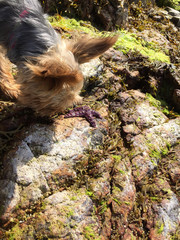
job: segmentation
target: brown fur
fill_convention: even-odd
[[[11,72],[11,64],[9,60],[5,57],[5,53],[3,53],[3,48],[0,48],[0,56],[0,87],[3,92],[10,98],[12,99],[16,99],[20,93],[19,88],[20,90],[20,87],[15,80]]]
[[[33,109],[42,116],[45,116],[60,112],[73,104],[81,101],[81,97],[79,95],[81,89],[83,85],[83,77],[78,65],[87,62],[100,55],[113,45],[117,40],[118,36],[103,38],[98,39],[84,38],[78,41],[62,41],[61,46],[57,46],[51,49],[44,54],[36,58],[29,58],[23,63],[17,64],[18,70],[17,78],[16,81],[11,73],[10,63],[3,52],[0,55],[0,88],[11,98],[16,98],[19,103],[25,106]]]

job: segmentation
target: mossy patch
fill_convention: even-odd
[[[85,239],[91,240],[95,239],[93,240],[100,240],[101,238],[96,235],[98,234],[94,231],[93,227],[95,226],[92,224],[89,225],[84,227],[84,229],[83,234]]]
[[[163,62],[170,63],[170,61],[169,57],[165,53],[161,51],[157,44],[156,44],[152,42],[147,42],[139,38],[134,34],[123,30],[118,30],[115,34],[119,34],[119,38],[115,45],[115,48],[121,51],[126,54],[130,51],[135,52],[137,52],[143,55],[148,57],[150,61],[158,61]],[[78,31],[82,33],[86,33],[91,35],[92,36],[105,36],[113,34],[109,32],[101,32],[90,24],[90,22],[88,22],[80,20],[80,21],[73,19],[62,17],[58,15],[54,17],[50,17],[49,20],[54,27],[59,27],[63,29],[65,31]]]
[[[119,38],[115,45],[116,49],[120,50],[124,53],[126,53],[130,51],[137,52],[138,52],[143,55],[148,57],[150,61],[158,61],[163,62],[170,63],[169,55],[168,57],[164,52],[160,51],[159,46],[152,42],[147,42],[141,39],[137,38],[137,37],[135,34],[127,32],[128,31],[118,31],[119,35]]]
[[[6,233],[6,235],[8,240],[18,240],[23,239],[23,238],[26,233],[27,231],[29,236],[30,234],[28,230],[28,228],[30,227],[26,226],[22,228],[19,224],[16,224],[11,230]],[[32,231],[30,231],[32,233],[31,235],[33,235],[33,229]]]
[[[68,18],[59,16],[60,15],[55,15],[57,16],[49,17],[49,20],[52,26],[55,27],[59,27],[63,29],[65,31],[75,31],[75,30],[83,33],[87,33],[91,35],[100,35],[100,33],[96,28],[92,26],[90,22],[86,21],[79,20],[79,21],[75,19]]]
[[[155,107],[162,112],[167,116],[171,118],[177,117],[177,115],[174,111],[170,110],[169,111],[169,107],[167,103],[163,100],[159,98],[159,99],[154,98],[151,94],[147,93],[146,92],[146,97],[151,105]]]

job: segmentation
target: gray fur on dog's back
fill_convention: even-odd
[[[51,26],[48,21],[44,18],[42,8],[37,0],[5,0],[0,0],[0,44],[4,45],[7,50],[7,54],[9,58],[12,62],[16,64],[19,62],[24,61],[26,57],[31,56],[35,57],[40,55],[47,51],[51,47],[57,45],[58,41],[60,41],[60,36],[58,36]]]

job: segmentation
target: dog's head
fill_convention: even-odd
[[[34,109],[41,115],[50,115],[56,112],[62,112],[66,108],[80,101],[79,93],[83,85],[83,76],[80,70],[79,65],[88,61],[100,55],[104,52],[116,42],[118,36],[105,38],[95,39],[83,38],[78,41],[70,41],[62,40],[61,44],[48,50],[45,54],[43,54],[38,57],[27,60],[23,69],[22,76],[19,78],[21,83],[21,93],[18,98],[19,102]]]

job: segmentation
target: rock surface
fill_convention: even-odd
[[[172,15],[171,20],[177,27],[180,27],[180,12],[172,8],[168,7],[166,9],[168,12],[171,17]]]
[[[88,122],[80,118],[56,119],[52,125],[42,124],[35,124],[23,131],[11,150],[3,158],[3,169],[0,182],[1,216],[1,221],[4,225],[4,230],[1,231],[2,239],[7,239],[11,236],[15,239],[39,239],[43,238],[78,239],[117,239],[118,235],[123,239],[127,239],[131,236],[143,238],[147,236],[151,239],[170,239],[171,234],[176,234],[180,205],[174,182],[176,185],[180,176],[178,151],[179,153],[180,123],[180,118],[169,119],[158,106],[154,105],[149,97],[138,90],[121,91],[121,86],[112,100],[105,93],[103,106],[99,110],[103,117],[111,119],[109,125],[107,120],[97,120],[98,124],[97,128],[91,128]],[[103,71],[99,66],[99,61],[93,62],[91,66],[98,71]],[[92,71],[88,64],[85,76],[92,75]],[[107,83],[111,79],[108,74],[102,81]],[[94,70],[93,74],[97,77],[98,73]],[[92,84],[88,81],[86,87]],[[104,57],[110,57],[107,53]],[[5,231],[7,225],[9,230]],[[162,168],[165,163],[166,168]]]
[[[168,49],[172,64],[151,62],[140,54],[130,52],[125,54],[121,51],[110,49],[102,57],[82,66],[82,70],[85,78],[85,84],[82,93],[84,100],[83,105],[87,105],[100,113],[103,119],[96,119],[97,127],[93,129],[84,118],[72,118],[66,119],[62,116],[54,116],[53,120],[35,118],[31,112],[19,110],[13,117],[3,118],[0,128],[0,146],[7,146],[2,153],[0,176],[0,239],[4,240],[9,239],[65,239],[123,240],[134,239],[167,240],[179,238],[180,208],[179,186],[180,174],[180,118],[177,112],[180,106],[179,99],[180,80],[179,75],[179,56],[177,52],[178,33],[177,29],[171,22],[167,23],[168,13],[161,10],[148,10],[145,16],[142,9],[132,4],[129,29],[148,42],[154,41],[163,43],[163,48]],[[0,120],[7,110],[13,112],[14,103],[4,101],[0,106]],[[140,18],[147,22],[147,29],[142,28]],[[162,28],[160,31],[159,22],[160,20]],[[108,17],[107,11],[103,15]],[[149,23],[151,18],[154,23]]]

